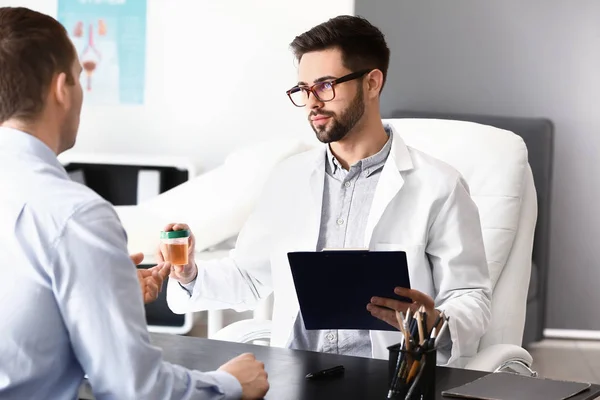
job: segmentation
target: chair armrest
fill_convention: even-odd
[[[465,367],[465,369],[477,370],[493,372],[505,366],[510,363],[516,363],[521,364],[528,368],[531,366],[533,360],[531,355],[526,350],[519,346],[511,344],[496,344],[488,347],[479,352]]]
[[[272,328],[272,321],[270,320],[247,319],[233,323],[216,332],[210,339],[211,339],[242,343],[251,343],[257,340],[270,340]]]

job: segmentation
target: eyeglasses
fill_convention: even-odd
[[[372,71],[370,69],[351,73],[342,77],[335,79],[316,83],[311,86],[296,86],[285,92],[296,107],[304,107],[311,93],[315,96],[316,99],[322,102],[327,102],[333,100],[335,97],[335,91],[334,86],[338,84],[359,78]]]

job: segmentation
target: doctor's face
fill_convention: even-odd
[[[337,49],[330,49],[321,51],[310,52],[303,55],[299,64],[299,72],[298,87],[301,88],[290,96],[296,105],[304,105],[311,126],[319,140],[324,143],[329,143],[339,141],[345,138],[361,119],[364,114],[365,109],[363,89],[363,77],[366,72],[348,70],[343,64],[341,51]],[[343,82],[335,83],[335,79],[345,78]],[[312,88],[312,92],[306,90]]]

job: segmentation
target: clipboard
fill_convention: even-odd
[[[394,293],[394,287],[410,288],[410,283],[406,253],[401,251],[335,250],[327,250],[320,252],[289,252],[288,258],[304,323],[307,330],[339,329],[364,330],[397,331],[394,327],[372,316],[366,307],[372,297],[377,296],[412,302],[411,300],[399,296]]]

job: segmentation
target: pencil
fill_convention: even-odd
[[[396,314],[396,319],[399,326],[399,328],[402,332],[406,341],[406,333],[404,330],[404,318],[402,312],[398,311],[396,311],[395,316]]]
[[[410,350],[410,337],[406,329],[404,320],[403,316],[401,312],[396,311],[396,317],[401,331],[404,337],[404,343],[406,348]]]
[[[419,383],[424,372],[425,367],[426,363],[426,360],[424,360],[417,375],[406,396],[405,395],[405,399],[411,399],[412,395],[418,386]]]
[[[410,371],[406,380],[406,383],[409,384],[416,375],[418,371],[418,368],[420,364],[420,361],[416,360],[412,363],[410,370]]]
[[[420,312],[421,311],[417,311],[416,316],[418,329],[419,339],[419,345],[422,345],[424,342],[424,338],[423,323],[422,316]]]
[[[437,336],[434,343],[434,347],[437,347],[441,337],[443,336],[448,327],[448,319],[446,319],[439,332],[437,335]]]
[[[434,329],[438,327],[439,323],[442,319],[444,314],[445,313],[441,312],[440,313],[437,317],[432,327],[432,332],[430,333],[430,337]]]

